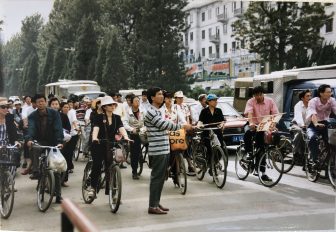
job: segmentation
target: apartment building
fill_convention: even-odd
[[[249,1],[202,0],[190,0],[189,4],[184,9],[188,14],[187,20],[188,30],[183,36],[184,50],[184,54],[186,65],[189,70],[188,74],[191,75],[199,74],[203,79],[204,69],[209,76],[219,73],[223,76],[234,78],[237,77],[252,76],[260,73],[260,69],[263,68],[260,64],[256,62],[258,59],[258,55],[249,53],[245,41],[237,41],[232,36],[235,29],[231,26],[233,22],[241,17],[248,7]],[[325,38],[328,42],[336,42],[336,23],[333,18],[320,30],[321,36]],[[336,4],[329,3],[326,7],[326,13],[335,12]]]

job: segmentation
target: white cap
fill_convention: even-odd
[[[22,105],[22,102],[17,100],[17,101],[14,102],[14,105],[18,105],[18,104]]]
[[[184,96],[182,91],[177,91],[174,95],[175,98],[183,98]]]
[[[114,104],[118,105],[118,103],[114,101],[112,97],[108,96],[104,96],[106,97],[102,97],[101,100],[101,106],[112,104]]]

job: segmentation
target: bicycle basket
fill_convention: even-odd
[[[20,163],[20,155],[21,155],[18,149],[16,148],[9,148],[1,147],[0,150],[0,164],[5,165],[14,166],[18,166]]]
[[[332,145],[336,145],[336,129],[328,129],[328,143]]]

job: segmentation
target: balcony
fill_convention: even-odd
[[[217,17],[217,21],[224,23],[227,23],[229,20],[228,16],[226,16],[228,15],[224,13],[222,14],[218,14]]]
[[[209,59],[214,59],[219,58],[219,53],[211,53],[213,54],[209,54]]]
[[[209,37],[209,41],[216,44],[220,43],[220,38],[219,34],[214,34],[216,35],[210,35]]]
[[[235,17],[239,17],[243,16],[243,9],[241,8],[237,9],[234,10],[234,15]]]

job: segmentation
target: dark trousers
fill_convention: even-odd
[[[139,161],[139,157],[140,157],[142,151],[141,150],[141,141],[139,135],[135,134],[130,134],[130,138],[135,141],[133,142],[135,143],[131,143],[130,147],[131,153],[131,160],[132,174],[137,174],[137,170]]]
[[[155,155],[151,156],[152,172],[151,170],[150,184],[149,205],[149,207],[156,207],[160,204],[160,200],[162,191],[164,185],[165,177],[166,172],[169,158],[169,154],[165,154],[167,155]]]
[[[61,152],[65,159],[67,163],[67,170],[64,174],[63,181],[66,182],[68,181],[69,171],[70,170],[74,168],[73,162],[72,157],[73,159],[73,155],[78,139],[78,135],[76,136],[72,136],[72,138],[66,143],[65,143],[64,147]]]
[[[93,143],[91,147],[92,161],[93,161],[91,175],[91,187],[95,189],[97,191],[98,184],[99,178],[100,178],[103,165],[103,160],[105,163],[105,167],[106,185],[105,194],[108,194],[108,190],[109,184],[108,186],[109,180],[109,176],[107,171],[109,166],[110,165],[106,159],[106,145],[105,143],[97,144]]]
[[[255,139],[256,154],[255,166],[255,170],[257,170],[257,167],[260,159],[264,152],[265,142],[264,143],[264,138],[265,132],[263,131],[258,131],[260,132],[250,130],[249,125],[246,125],[244,128],[245,132],[244,137],[245,151],[249,153],[252,153],[253,149],[253,140]],[[261,168],[261,172],[265,172],[265,167],[263,166]],[[262,162],[262,166],[263,165],[265,164],[265,160],[263,160]]]
[[[318,123],[321,123],[325,125],[325,127],[315,127],[312,122],[308,127],[307,130],[307,135],[309,139],[309,141],[308,146],[310,151],[311,157],[309,158],[313,159],[314,162],[317,162],[318,158],[318,154],[321,152],[319,147],[319,143],[318,136],[321,135],[324,141],[327,142],[328,140],[328,132],[327,125],[328,125],[327,121],[322,121]]]

